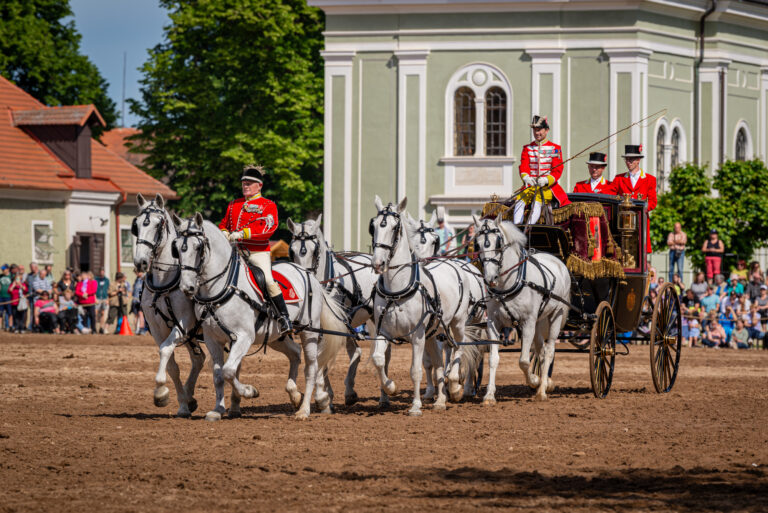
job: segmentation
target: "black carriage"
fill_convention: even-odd
[[[678,295],[672,283],[666,283],[658,289],[655,304],[649,296],[646,231],[647,225],[646,203],[624,197],[595,194],[568,194],[571,205],[554,211],[547,223],[529,226],[529,249],[546,252],[561,257],[573,275],[571,307],[567,324],[559,340],[569,342],[579,351],[589,351],[591,386],[596,397],[605,398],[611,388],[617,351],[617,339],[624,348],[629,341],[647,342],[650,348],[651,375],[656,392],[665,393],[671,390],[677,377],[682,341],[682,320]],[[506,205],[493,201],[485,205],[484,214],[495,217]],[[540,373],[540,366],[532,354],[532,365]]]

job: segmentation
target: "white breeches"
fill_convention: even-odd
[[[248,257],[248,261],[250,264],[260,268],[264,273],[268,294],[272,297],[281,294],[281,290],[278,284],[274,281],[271,270],[271,253],[268,251],[264,251],[260,252],[252,252]]]
[[[540,217],[542,209],[542,204],[538,198],[532,202],[531,210],[528,221],[528,224],[536,224]],[[513,216],[513,221],[516,225],[520,225],[522,223],[524,215],[525,203],[521,200],[517,200],[514,205]]]

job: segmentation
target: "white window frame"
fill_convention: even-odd
[[[48,227],[53,232],[53,221],[49,220],[31,220],[31,254],[32,256],[31,261],[36,262],[39,264],[54,264],[53,253],[50,254],[50,258],[46,260],[37,259],[35,230],[35,226],[39,225],[43,225]],[[51,239],[54,237],[52,235]]]
[[[736,158],[736,144],[739,131],[743,128],[746,136],[746,141],[745,160],[748,161],[754,159],[753,141],[750,129],[748,125],[745,120],[741,119],[737,124],[734,131],[732,141],[733,154],[732,156],[734,161]]]
[[[663,154],[662,159],[665,172],[664,181],[664,191],[669,191],[669,180],[671,173],[670,165],[671,163],[671,152],[667,150],[671,141],[671,128],[668,121],[664,116],[657,121],[653,134],[654,150],[654,157],[652,161],[655,167],[660,150]],[[663,128],[665,132],[663,143],[664,147],[660,149],[657,143],[659,130]],[[659,173],[659,169],[654,169],[653,172],[658,178]]]
[[[673,120],[670,126],[669,139],[669,145],[671,145],[672,132],[677,129],[680,135],[678,151],[679,165],[682,165],[688,161],[687,152],[687,134],[679,118]],[[670,168],[671,173],[671,151],[669,152]]]
[[[136,246],[136,242],[137,238],[131,233],[131,227],[120,226],[120,239],[118,243],[120,254],[121,268],[127,267],[134,268],[133,257]],[[123,232],[128,231],[132,241],[131,259],[127,260],[123,258]]]
[[[445,96],[445,147],[444,151],[445,159],[467,159],[486,158],[497,159],[513,156],[512,149],[512,106],[514,105],[511,86],[507,77],[499,68],[486,63],[473,63],[464,66],[454,73],[448,83]],[[475,139],[475,156],[456,156],[454,147],[455,131],[454,106],[455,92],[462,87],[467,87],[475,93],[475,124],[476,128]],[[499,87],[506,94],[506,155],[486,156],[485,94],[491,87]],[[479,80],[484,76],[484,80]]]

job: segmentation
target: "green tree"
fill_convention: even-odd
[[[106,93],[108,84],[93,63],[85,56],[80,53],[80,37],[72,20],[67,21],[73,14],[68,0],[3,0],[0,4],[0,74],[46,105],[52,106],[61,105],[94,104],[110,128],[117,120],[116,105]]]
[[[701,248],[712,228],[717,229],[728,254],[722,267],[724,271],[734,266],[737,258],[750,259],[755,249],[768,244],[768,199],[764,196],[768,187],[768,170],[762,161],[754,160],[745,162],[726,162],[711,180],[705,168],[690,164],[673,170],[670,179],[670,191],[659,196],[658,206],[651,215],[651,229],[653,246],[657,251],[666,247],[666,238],[676,222],[681,222],[688,236],[688,247],[686,256],[696,268],[703,269],[704,259]],[[712,194],[713,189],[718,191],[717,198]]]
[[[140,102],[132,102],[131,110],[143,119],[139,124],[144,139],[137,139],[138,150],[149,154],[144,164],[149,172],[166,181],[181,196],[176,208],[187,214],[197,210],[215,219],[222,215],[228,202],[240,192],[239,180],[244,163],[261,163],[266,169],[265,196],[277,199],[282,223],[287,215],[299,218],[320,208],[322,203],[323,91],[323,66],[321,58],[323,20],[321,11],[307,6],[305,0],[213,0],[200,2],[161,0],[161,5],[170,10],[171,24],[165,28],[165,41],[151,49],[148,61],[144,64]]]

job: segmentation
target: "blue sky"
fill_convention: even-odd
[[[109,84],[108,94],[117,104],[119,116],[122,116],[121,106],[123,70],[123,54],[127,51],[126,80],[126,98],[139,98],[139,81],[141,75],[138,69],[147,59],[147,51],[163,40],[163,26],[169,23],[166,11],[159,6],[157,0],[69,0],[75,15],[75,27],[82,36],[81,50],[98,68]],[[126,101],[125,118],[125,126],[134,126],[138,119],[131,114]]]

